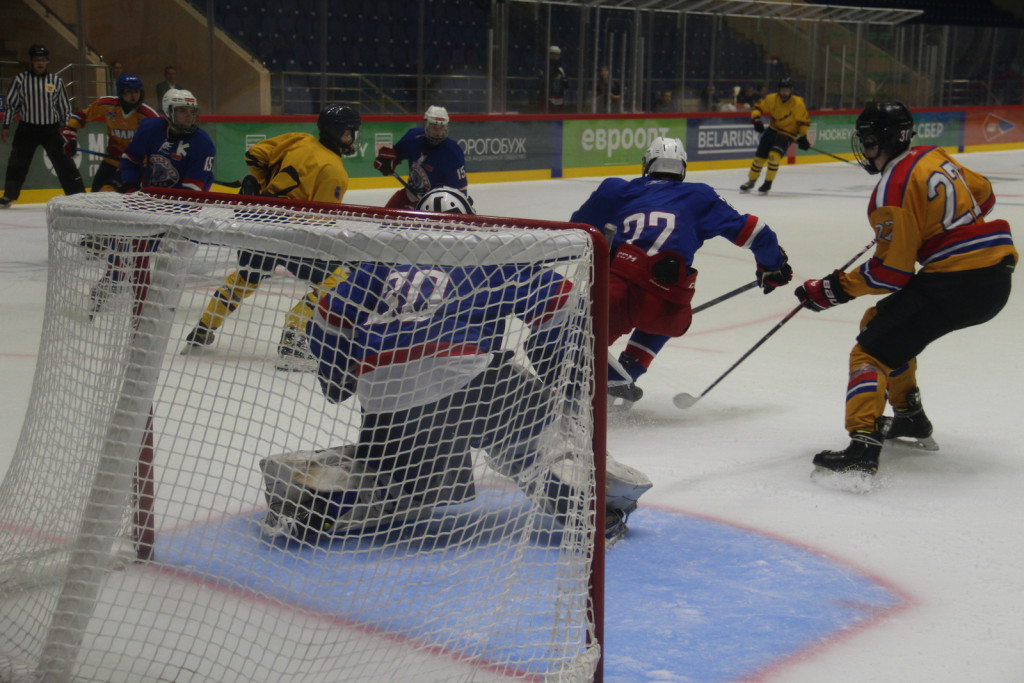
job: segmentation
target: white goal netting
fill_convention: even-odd
[[[252,201],[221,195],[99,193],[56,198],[48,204],[49,268],[44,326],[31,398],[15,456],[0,490],[0,681],[314,681],[591,680],[600,669],[601,597],[603,454],[593,401],[604,360],[591,294],[596,260],[592,235],[566,226],[480,217]],[[258,282],[237,275],[251,270],[253,254],[262,257]],[[195,329],[211,332],[202,344],[185,341]]]

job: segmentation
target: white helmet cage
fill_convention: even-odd
[[[658,174],[678,176],[679,181],[683,179],[686,173],[687,155],[682,142],[677,138],[658,137],[651,142],[642,159],[642,174],[646,176]]]
[[[443,186],[430,190],[417,201],[416,210],[444,213],[476,214],[473,205],[473,201],[470,197],[459,190],[451,187]]]
[[[182,89],[170,89],[164,94],[161,105],[163,113],[168,122],[171,132],[178,134],[187,134],[192,132],[198,127],[199,113],[197,100],[190,91]],[[192,125],[183,125],[175,123],[174,110],[180,107],[190,107],[196,115]]]
[[[441,144],[447,137],[450,118],[448,112],[444,107],[436,106],[430,106],[426,111],[424,117],[424,128],[426,141],[430,144],[435,146]],[[432,134],[432,127],[436,130],[439,125],[442,131],[440,135]]]

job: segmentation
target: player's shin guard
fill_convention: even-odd
[[[247,281],[241,271],[235,271],[226,278],[225,282],[212,296],[200,320],[200,325],[210,330],[216,330],[223,324],[224,320],[238,308],[244,299],[252,295],[259,286],[262,278],[254,282]]]
[[[846,430],[850,433],[860,430],[869,432],[874,430],[877,418],[884,413],[886,402],[887,380],[890,370],[867,352],[857,343],[851,352],[848,384],[846,396],[846,417],[845,424]]]

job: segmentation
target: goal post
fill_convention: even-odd
[[[601,680],[603,632],[607,247],[599,232],[586,226],[521,219],[412,212],[167,190],[126,195],[102,193],[58,197],[47,205],[49,271],[42,335],[29,407],[11,466],[0,486],[0,681],[267,680]],[[443,440],[424,457],[431,463],[464,462],[451,476],[438,474],[402,515],[352,523],[338,510],[347,478],[333,488],[313,474],[331,453],[357,452],[366,410],[360,395],[329,401],[315,372],[288,372],[275,367],[285,327],[325,293],[293,275],[294,264],[323,263],[342,280],[363,264],[450,272],[493,269],[536,293],[541,272],[568,284],[555,370],[534,368],[527,317],[505,312],[480,368],[502,362],[531,386],[543,386],[541,408],[506,417],[495,433],[529,434],[515,449],[516,466],[501,465],[496,439]],[[315,535],[266,533],[275,510],[267,462],[308,463],[302,473],[282,468],[330,522]],[[243,252],[284,256],[266,279],[243,293],[228,284]],[[233,302],[230,316],[220,309],[212,345],[191,348],[184,341],[214,297]],[[425,389],[444,378],[426,361],[422,375],[393,384],[396,402],[420,407]],[[491,276],[460,295],[483,311],[512,285]],[[447,309],[439,304],[410,318],[441,323]],[[393,509],[380,485],[367,509]],[[397,471],[372,470],[372,482],[393,481]],[[454,443],[466,443],[466,454],[444,452]]]

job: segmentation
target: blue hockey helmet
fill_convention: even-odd
[[[357,135],[361,127],[361,117],[354,109],[346,105],[335,105],[326,106],[320,113],[317,122],[320,142],[336,153],[342,156],[349,156],[354,154]],[[346,132],[351,132],[351,140],[347,142],[343,141]]]
[[[128,110],[133,109],[143,102],[144,96],[144,92],[142,80],[137,75],[129,74],[122,74],[117,78],[115,89],[123,107]],[[126,90],[139,90],[139,97],[137,101],[133,103],[126,102],[123,95]]]

